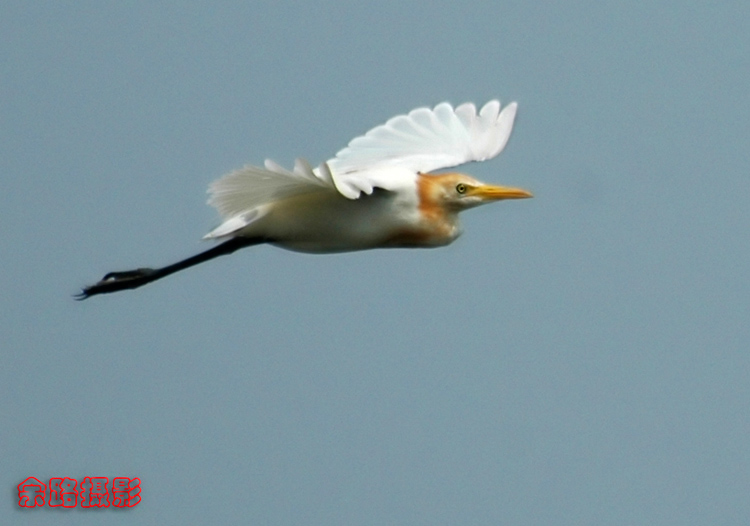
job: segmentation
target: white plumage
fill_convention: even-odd
[[[333,158],[314,169],[304,159],[297,159],[293,170],[287,170],[271,160],[265,160],[265,168],[248,165],[225,176],[210,185],[208,203],[218,210],[224,222],[204,237],[210,239],[229,236],[265,216],[269,205],[301,194],[338,191],[340,195],[349,199],[358,199],[362,193],[371,195],[375,187],[395,192],[413,184],[416,175],[475,161],[483,161],[497,156],[504,148],[510,136],[517,109],[517,103],[511,103],[500,112],[500,101],[492,100],[484,105],[478,113],[473,103],[465,103],[454,109],[447,101],[432,108],[418,108],[405,115],[396,116],[353,140]]]
[[[221,245],[163,268],[141,268],[129,271],[107,273],[101,281],[82,290],[79,300],[92,295],[136,288],[189,267],[248,246],[265,243],[303,252],[333,252],[392,247],[434,247],[451,243],[460,233],[459,212],[491,201],[532,197],[529,192],[517,188],[488,185],[462,173],[430,174],[434,170],[493,158],[503,150],[510,136],[516,113],[516,104],[512,103],[502,109],[498,100],[492,100],[478,112],[471,102],[454,108],[446,102],[432,108],[420,108],[393,118],[352,141],[334,157],[315,169],[299,158],[291,171],[267,159],[264,167],[248,166],[230,173],[211,184],[209,203],[217,209],[224,221],[204,238],[225,240]]]

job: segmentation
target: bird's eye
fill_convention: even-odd
[[[458,194],[464,194],[467,190],[466,184],[460,183],[456,185],[456,190]]]

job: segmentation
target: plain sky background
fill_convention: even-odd
[[[273,2],[3,2],[0,12],[0,338],[0,524],[543,525],[746,524],[750,515],[750,211],[750,3],[737,2],[517,2],[465,1]],[[537,198],[488,206],[463,214],[465,234],[450,247],[433,250],[386,250],[314,257],[262,246],[214,261],[143,288],[75,303],[71,295],[109,271],[167,264],[209,247],[199,238],[220,222],[205,200],[207,184],[232,169],[270,157],[289,167],[296,156],[319,164],[361,133],[394,115],[443,101],[483,103],[493,98],[520,103],[512,141],[498,159],[464,168],[485,181],[529,188]],[[15,486],[27,477],[140,476],[143,500],[134,510],[20,510]]]

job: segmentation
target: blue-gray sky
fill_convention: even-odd
[[[750,383],[749,329],[750,49],[747,2],[597,2],[287,2],[186,3],[4,2],[0,10],[0,214],[2,343],[0,377],[1,523],[48,524],[489,524],[745,524],[750,512]],[[537,198],[488,206],[464,214],[465,234],[453,246],[435,250],[389,250],[325,256],[302,255],[269,247],[251,248],[140,289],[75,303],[70,296],[110,270],[165,264],[207,248],[198,238],[218,224],[217,214],[205,204],[207,184],[232,169],[270,157],[286,165],[301,156],[316,164],[374,125],[418,106],[495,99],[520,103],[512,140],[500,158],[464,168],[485,181],[530,188]],[[19,510],[15,486],[27,477],[140,476],[143,502],[128,512]]]

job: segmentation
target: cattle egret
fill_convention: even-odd
[[[224,242],[202,253],[162,268],[144,268],[107,274],[96,284],[83,288],[77,299],[84,299],[94,295],[136,288],[184,269],[244,247],[265,243],[300,252],[326,253],[390,247],[437,247],[449,244],[460,235],[459,212],[488,202],[532,197],[531,192],[518,188],[488,185],[462,173],[429,173],[435,170],[493,158],[503,150],[510,136],[517,109],[516,102],[502,108],[498,100],[491,100],[477,112],[474,104],[466,103],[454,108],[446,102],[432,108],[420,108],[393,118],[352,141],[333,158],[314,169],[304,160],[298,159],[293,169],[288,170],[270,160],[265,160],[265,167],[248,166],[225,175],[210,185],[208,203],[218,210],[223,222],[203,238]]]

